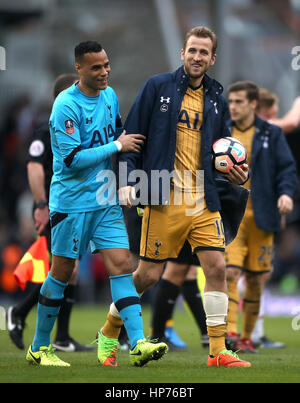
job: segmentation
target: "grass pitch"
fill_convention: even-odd
[[[177,309],[174,317],[177,332],[188,345],[189,351],[184,353],[170,352],[161,360],[149,363],[143,368],[134,368],[129,365],[128,351],[118,351],[118,368],[103,367],[98,364],[96,351],[87,353],[58,353],[59,357],[71,364],[71,368],[46,368],[29,365],[25,360],[26,351],[18,350],[10,341],[7,330],[0,331],[0,383],[96,383],[116,385],[125,383],[128,389],[131,384],[145,383],[150,384],[165,384],[228,383],[300,383],[300,330],[296,331],[292,329],[292,318],[265,318],[265,333],[274,340],[285,342],[287,346],[283,349],[260,349],[258,354],[240,354],[241,358],[251,361],[252,368],[208,368],[206,364],[208,351],[201,346],[199,331],[190,315],[183,309]],[[71,321],[71,335],[81,343],[88,344],[94,340],[97,331],[104,323],[107,311],[107,306],[95,306],[89,307],[76,305],[73,310]],[[27,325],[24,331],[24,340],[27,349],[33,338],[36,316],[35,310],[30,313],[27,319]],[[146,335],[147,334],[150,320],[150,310],[144,306],[143,315]]]

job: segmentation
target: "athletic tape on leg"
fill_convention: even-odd
[[[203,302],[204,308],[206,315],[206,322],[207,326],[215,326],[223,324],[226,324],[226,320],[228,309],[228,297],[225,293],[217,291],[210,291],[204,293],[203,298]]]

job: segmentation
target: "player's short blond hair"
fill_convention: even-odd
[[[184,41],[183,48],[185,50],[188,39],[192,36],[200,37],[205,38],[210,38],[212,42],[213,46],[212,49],[212,53],[214,54],[216,53],[217,45],[217,37],[215,33],[210,29],[208,27],[202,26],[196,26],[190,30],[186,33]]]

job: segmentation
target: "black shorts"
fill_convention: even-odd
[[[199,260],[196,254],[192,254],[192,250],[190,245],[188,241],[185,241],[184,245],[181,250],[177,258],[170,258],[169,261],[171,261],[175,263],[184,264],[194,265],[199,266],[200,264]]]
[[[136,207],[131,207],[133,208],[124,208],[123,213],[124,211],[125,224],[126,224],[129,241],[129,247],[131,252],[136,255],[139,255],[140,251],[141,230],[142,224],[142,219],[143,218],[138,215]]]
[[[51,232],[50,223],[48,223],[44,229],[43,233],[40,235],[45,235],[47,240],[48,251],[51,252]]]

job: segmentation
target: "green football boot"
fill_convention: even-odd
[[[138,340],[137,344],[132,351],[130,349],[130,361],[131,365],[140,367],[145,365],[147,363],[152,360],[157,360],[161,358],[166,354],[168,350],[168,345],[162,342],[155,344],[155,340],[151,340],[141,339],[143,340]]]
[[[107,337],[102,334],[102,329],[98,332],[96,342],[98,346],[98,360],[102,365],[107,366],[111,366],[116,367],[117,365],[116,353],[118,345],[119,345],[118,339],[112,338]]]
[[[63,361],[57,357],[54,353],[55,349],[50,345],[48,347],[44,346],[40,347],[39,351],[35,352],[33,352],[31,346],[29,348],[26,356],[26,360],[31,364],[33,364],[43,366],[53,366],[66,367],[70,367],[70,364]]]

